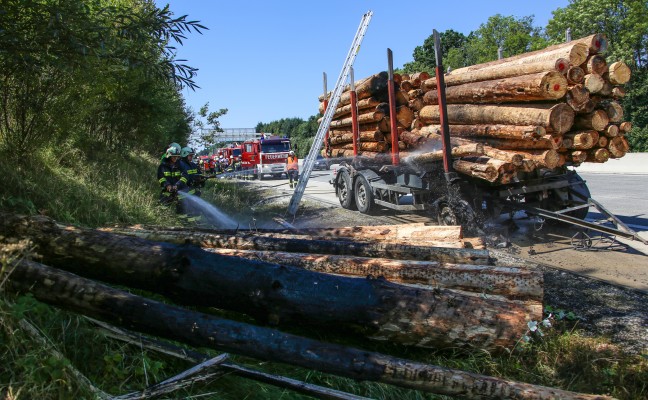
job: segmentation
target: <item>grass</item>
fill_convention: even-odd
[[[72,372],[77,369],[104,392],[118,394],[141,389],[147,385],[173,375],[189,367],[188,363],[107,338],[91,326],[83,317],[42,304],[27,295],[15,296],[1,291],[10,261],[30,254],[29,244],[24,242],[11,243],[5,242],[0,251],[0,366],[0,399],[89,399],[95,396]],[[5,178],[0,194],[0,206],[3,210],[27,214],[46,214],[61,222],[95,226],[127,224],[179,225],[182,221],[170,210],[157,204],[158,190],[155,177],[157,158],[138,154],[88,156],[78,151],[45,149],[20,163],[1,163],[0,171]],[[360,338],[337,336],[333,333],[300,329],[293,332],[317,338],[432,364],[581,392],[607,394],[623,399],[640,399],[648,397],[648,358],[644,355],[628,355],[603,338],[585,337],[571,320],[555,321],[543,338],[536,338],[509,353],[497,355],[484,352],[444,351],[404,348],[386,343],[368,342]],[[232,360],[251,367],[377,399],[439,399],[443,397],[376,383],[359,382],[322,373],[280,364],[267,363],[236,356]],[[277,207],[263,205],[260,194],[227,180],[217,180],[207,183],[203,196],[243,224],[262,224],[283,211]],[[249,399],[305,399],[303,395],[233,376],[227,376],[176,394],[171,398]],[[31,321],[47,340],[46,346],[26,333],[19,323],[24,319]]]

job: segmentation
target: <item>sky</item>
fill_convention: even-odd
[[[227,107],[228,113],[219,119],[223,128],[254,128],[260,122],[266,123],[285,118],[307,118],[318,113],[318,97],[323,91],[322,72],[327,74],[328,90],[333,90],[364,13],[371,10],[373,15],[354,64],[355,81],[387,69],[387,48],[393,50],[394,68],[398,68],[411,61],[414,48],[421,45],[434,29],[440,32],[450,29],[466,34],[477,29],[493,15],[521,17],[534,15],[534,26],[544,27],[555,9],[569,5],[569,0],[491,0],[421,1],[399,2],[391,0],[286,0],[262,1],[230,0],[155,0],[159,8],[168,5],[176,17],[187,15],[189,20],[197,20],[209,29],[200,34],[193,32],[177,49],[176,58],[199,70],[194,80],[200,88],[193,91],[185,89],[183,93],[187,105],[196,111],[207,102],[211,112]]]

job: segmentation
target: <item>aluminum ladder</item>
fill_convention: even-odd
[[[328,130],[350,72],[372,16],[373,12],[369,11],[363,15],[359,27],[354,38],[350,49],[347,55],[341,72],[336,83],[332,96],[317,132],[310,150],[303,163],[297,186],[289,203],[288,212],[294,217],[306,187],[316,159],[324,140],[325,135]]]

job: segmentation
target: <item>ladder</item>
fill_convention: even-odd
[[[354,38],[350,49],[347,55],[341,72],[336,83],[331,99],[326,110],[322,121],[319,127],[310,150],[303,163],[297,186],[289,204],[288,212],[294,216],[305,190],[316,159],[324,140],[325,134],[329,129],[331,121],[340,99],[344,87],[366,31],[373,14],[371,10],[363,15],[363,16],[359,27]]]

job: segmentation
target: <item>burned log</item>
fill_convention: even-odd
[[[213,254],[190,245],[179,246],[68,226],[60,227],[46,217],[29,218],[7,215],[0,224],[0,233],[12,237],[30,238],[36,245],[38,252],[48,264],[91,278],[151,291],[165,295],[182,304],[209,306],[245,313],[263,321],[285,324],[297,322],[318,326],[336,325],[362,334],[373,339],[424,347],[477,347],[494,350],[513,346],[526,329],[526,321],[541,319],[543,305],[533,302],[504,301],[442,289],[428,290],[400,285],[377,279],[357,279],[317,273],[293,267]],[[483,251],[463,249],[444,249],[444,254],[489,254]],[[253,248],[254,238],[244,237],[235,241]],[[357,244],[329,241],[336,247],[354,248]],[[421,248],[420,254],[435,252],[434,248]],[[311,240],[303,245],[312,251]],[[277,239],[261,239],[278,243]]]
[[[209,251],[224,255],[262,260],[268,262],[299,267],[312,271],[361,277],[371,276],[384,278],[391,282],[426,285],[442,288],[456,289],[492,295],[501,295],[512,298],[533,300],[541,302],[543,293],[542,284],[542,274],[529,268],[503,267],[478,265],[446,264],[437,262],[396,260],[361,257],[263,251],[219,249],[210,249]]]
[[[544,136],[546,132],[545,128],[541,126],[535,125],[518,126],[512,125],[492,125],[450,125],[450,135],[457,137],[489,137],[507,139],[530,139]],[[441,134],[441,125],[428,125],[421,128],[423,132]]]
[[[428,392],[452,395],[460,395],[465,398],[501,398],[526,400],[563,399],[608,399],[608,397],[582,394],[501,379],[407,360],[339,345],[325,343],[275,330],[232,321],[166,304],[103,285],[67,272],[58,270],[31,261],[21,261],[7,280],[10,290],[16,292],[31,293],[39,300],[122,327],[200,347],[214,348],[263,360],[275,361],[317,370],[358,380],[376,381]]]

